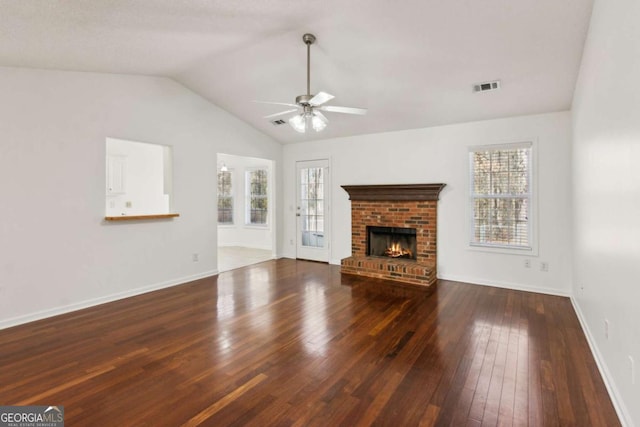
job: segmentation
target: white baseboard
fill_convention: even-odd
[[[633,422],[623,401],[603,357],[589,328],[583,313],[577,300],[572,296],[570,299],[578,318],[580,324],[585,335],[592,354],[596,362],[597,367],[604,382],[617,414],[623,427],[634,427]]]
[[[272,246],[256,245],[245,244],[239,243],[233,243],[229,244],[223,244],[217,246],[219,247],[224,248],[231,247],[233,248],[236,247],[263,250],[273,250]]]
[[[166,288],[182,284],[196,280],[217,275],[218,271],[214,270],[193,275],[183,277],[146,286],[125,291],[64,306],[40,311],[3,320],[0,320],[0,330],[11,327],[75,311],[110,302]]]
[[[486,280],[468,277],[449,275],[442,276],[438,275],[438,279],[454,281],[486,286],[490,286],[495,287],[522,291],[539,293],[557,296],[570,297],[572,293],[569,291],[524,285],[514,283],[500,282],[492,280]]]
[[[546,288],[517,284],[513,283],[499,282],[492,280],[484,280],[475,278],[452,275],[440,276],[439,274],[438,279],[447,280],[485,286],[489,286],[508,289],[545,294],[557,296],[570,297],[571,293],[567,291],[550,288]],[[341,265],[341,259],[333,259],[328,262],[334,265]]]
[[[277,255],[276,259],[284,258],[289,259],[293,259],[293,260],[297,259],[294,254],[288,253],[282,253]],[[328,263],[334,265],[340,265],[341,263],[341,259],[330,259]]]
[[[296,252],[291,250],[288,250],[286,247],[280,254],[283,258],[296,259]]]

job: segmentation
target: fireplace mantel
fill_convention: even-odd
[[[349,195],[349,199],[353,201],[367,200],[368,201],[437,201],[439,198],[439,193],[446,184],[438,183],[434,184],[402,184],[380,185],[343,185],[342,187]]]

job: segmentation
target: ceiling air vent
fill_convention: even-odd
[[[473,88],[474,92],[483,92],[492,91],[500,89],[500,82],[501,81],[497,80],[496,81],[492,81],[475,84],[474,83]]]
[[[271,123],[276,126],[278,126],[286,123],[286,121],[281,119],[275,119],[277,120],[272,120]]]

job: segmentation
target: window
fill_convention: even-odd
[[[514,249],[532,250],[532,225],[531,216],[532,206],[531,185],[532,143],[518,143],[496,146],[472,147],[470,151],[470,170],[471,184],[470,199],[472,216],[470,244],[474,246],[483,246]]]
[[[253,225],[267,225],[267,220],[268,206],[267,185],[268,179],[267,170],[263,169],[249,170],[246,175],[248,203],[247,204],[247,223]]]
[[[230,171],[220,171],[218,174],[218,224],[233,224],[233,204],[232,181],[232,175]]]

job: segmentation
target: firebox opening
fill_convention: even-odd
[[[371,256],[393,258],[403,258],[417,260],[416,228],[385,227],[367,226],[367,255]]]

